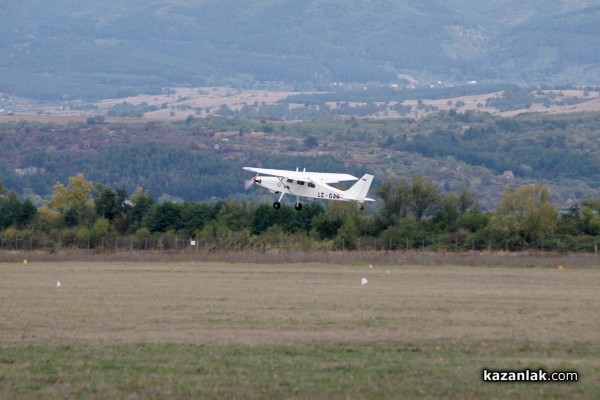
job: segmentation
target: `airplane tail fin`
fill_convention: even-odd
[[[362,203],[365,201],[375,201],[373,199],[366,197],[372,183],[374,176],[369,174],[365,174],[362,178],[357,181],[352,187],[345,192],[346,197],[350,200],[355,200],[360,203]]]

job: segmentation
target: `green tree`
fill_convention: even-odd
[[[344,218],[342,225],[336,232],[335,242],[337,247],[342,247],[346,249],[355,249],[356,247],[357,240],[359,236],[359,230],[356,223],[355,219],[351,218]]]
[[[411,189],[409,181],[405,178],[402,178],[395,186],[389,181],[382,182],[375,191],[376,194],[382,198],[383,206],[380,212],[377,220],[380,228],[382,230],[396,223],[401,219],[407,216],[411,207],[412,197]]]
[[[331,212],[327,212],[318,215],[314,217],[312,225],[313,227],[312,229],[316,235],[319,239],[330,239],[334,238],[337,234],[338,230],[342,227],[344,221],[341,216]]]
[[[117,216],[119,212],[119,208],[117,202],[116,194],[111,187],[98,184],[94,187],[93,193],[95,210],[98,216],[103,217],[111,221]]]
[[[461,185],[458,196],[458,211],[461,216],[467,212],[467,211],[475,209],[479,209],[479,205],[476,198],[476,195],[468,189],[466,185]]]
[[[445,193],[440,195],[434,211],[433,212],[433,222],[441,231],[450,231],[455,229],[456,222],[460,216],[460,205],[458,196],[453,193]]]
[[[21,212],[21,204],[15,191],[11,191],[6,199],[0,199],[0,229],[5,229],[11,226],[17,226],[20,218]]]
[[[432,181],[424,176],[414,175],[410,182],[404,177],[395,185],[390,182],[384,182],[377,188],[376,192],[382,199],[384,203],[383,207],[378,218],[378,225],[381,230],[410,215],[414,216],[417,221],[421,221],[423,217],[432,213],[439,197],[439,187]]]
[[[582,211],[578,205],[572,205],[568,211],[560,216],[560,218],[557,229],[557,233],[565,235],[576,236],[582,234],[586,230],[585,224],[582,218]]]
[[[473,227],[462,226],[460,222],[465,214],[476,211],[479,209],[475,196],[463,185],[458,194],[454,193],[440,193],[433,207],[433,221],[437,228],[443,231],[455,231],[460,228],[467,228],[474,232]],[[471,213],[472,216],[478,213]]]
[[[474,233],[483,231],[487,226],[489,222],[489,217],[488,213],[483,212],[477,208],[466,212],[459,217],[457,221],[457,228],[461,229],[465,229],[470,231]]]
[[[121,187],[114,190],[110,187],[99,184],[97,184],[93,191],[94,201],[94,205],[97,215],[105,218],[112,222],[115,228],[121,232],[125,232],[129,230],[132,224],[132,209],[131,205],[127,200],[127,194],[125,189]]]
[[[234,200],[228,200],[217,205],[218,209],[218,218],[219,224],[226,229],[234,231],[244,229],[250,229],[252,225],[252,221],[254,217],[256,208],[255,204],[244,201],[238,203]]]
[[[439,187],[432,181],[430,179],[423,176],[416,175],[412,177],[412,206],[413,214],[418,222],[434,207],[439,195]]]
[[[19,215],[16,222],[17,228],[22,229],[28,225],[33,222],[37,214],[37,209],[30,199],[25,199],[22,203],[20,209]]]
[[[19,200],[15,191],[11,191],[7,198],[0,197],[0,229],[5,229],[11,226],[21,229],[25,228],[28,225],[33,222],[37,214],[37,209],[28,198],[21,202]]]
[[[182,229],[190,235],[199,230],[203,229],[205,224],[216,217],[216,213],[214,207],[206,203],[201,203],[185,202],[182,206],[181,212],[182,222]]]
[[[154,200],[147,192],[143,190],[138,186],[131,197],[131,202],[133,205],[131,211],[132,227],[134,230],[142,227],[143,222],[145,218],[152,208],[154,204]]]
[[[282,232],[290,232],[290,226],[295,216],[298,212],[291,207],[284,204],[278,211],[269,205],[264,204],[257,207],[252,223],[252,234],[259,235],[276,225],[280,228]],[[303,208],[302,212],[304,212]]]
[[[147,215],[147,224],[151,232],[166,232],[170,230],[178,231],[182,226],[181,211],[181,206],[171,202],[166,202],[161,204],[156,204],[152,207]]]
[[[54,185],[54,189],[52,198],[47,205],[50,209],[56,209],[61,214],[65,214],[70,208],[78,208],[83,205],[90,203],[90,191],[93,186],[92,182],[86,180],[82,172],[76,175],[68,178],[68,185],[65,187],[62,183],[58,182]]]
[[[505,240],[523,240],[530,243],[534,243],[538,241],[552,236],[556,229],[559,217],[557,210],[550,201],[550,195],[546,187],[540,184],[528,186],[517,189],[510,187],[505,190],[496,211],[490,219],[489,228],[499,240],[503,235]]]
[[[94,223],[90,231],[90,238],[95,245],[102,237],[106,236],[109,231],[110,227],[110,222],[105,217],[99,217]]]
[[[389,250],[406,248],[407,243],[412,247],[415,242],[421,237],[421,225],[417,223],[414,217],[405,217],[398,221],[398,224],[391,226],[381,232],[380,237],[383,247]]]

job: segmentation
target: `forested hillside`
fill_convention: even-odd
[[[506,187],[542,183],[550,189],[553,203],[563,209],[583,199],[600,197],[600,113],[577,113],[553,115],[534,114],[504,117],[469,111],[461,113],[452,110],[439,112],[420,119],[338,119],[326,118],[302,122],[245,119],[234,117],[189,118],[175,122],[108,122],[102,117],[63,124],[20,122],[0,124],[0,178],[6,188],[14,190],[22,197],[27,196],[39,206],[51,192],[53,184],[81,172],[92,182],[124,188],[131,194],[139,185],[155,198],[200,201],[243,194],[243,180],[251,178],[240,169],[245,165],[287,169],[304,168],[315,171],[346,172],[359,176],[368,172],[376,175],[375,188],[384,180],[394,181],[415,175],[427,176],[446,191],[455,191],[464,185],[475,191],[483,209],[494,209]],[[262,193],[252,189],[244,195],[257,198]]]
[[[327,89],[338,82],[384,83],[401,85],[446,82],[487,81],[516,83],[571,84],[596,84],[600,71],[600,26],[600,7],[595,1],[478,1],[472,0],[442,1],[438,0],[389,2],[347,0],[273,1],[209,0],[163,1],[159,0],[50,2],[25,0],[0,3],[0,92],[45,99],[114,98],[137,93],[159,93],[164,87],[222,85],[245,87],[267,84],[299,89]]]

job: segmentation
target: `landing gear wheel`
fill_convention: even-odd
[[[295,209],[298,211],[300,211],[302,208],[302,204],[300,203],[296,203],[295,205]]]
[[[359,208],[362,212],[365,208],[363,205],[360,205]]]
[[[280,209],[281,205],[281,203],[277,201],[273,203],[273,205],[274,209]]]

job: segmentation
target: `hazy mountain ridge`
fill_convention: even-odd
[[[600,45],[596,39],[599,34],[600,5],[590,2],[451,1],[401,2],[321,0],[298,2],[289,0],[244,2],[240,0],[206,1],[108,1],[48,2],[27,0],[16,4],[0,4],[0,32],[3,38],[0,49],[5,56],[0,61],[0,91],[42,97],[117,97],[131,93],[159,91],[164,86],[225,84],[241,86],[257,81],[283,81],[302,86],[326,87],[332,82],[398,82],[397,73],[409,73],[421,80],[496,80],[520,83],[592,83],[599,71]]]

